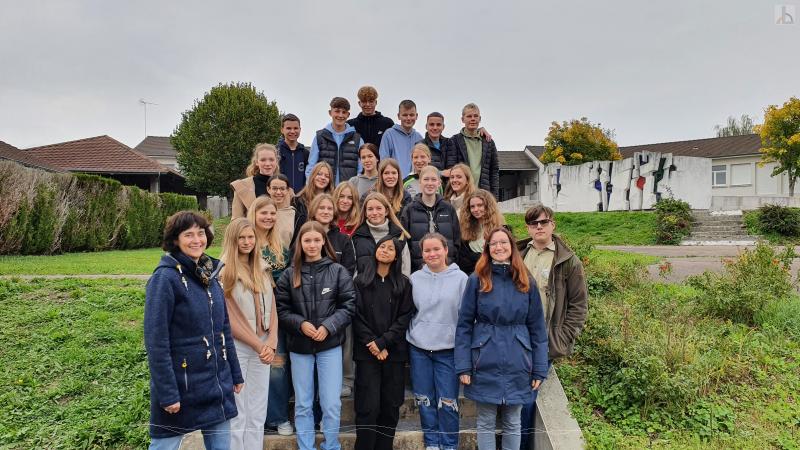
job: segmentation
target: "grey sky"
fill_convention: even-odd
[[[378,110],[396,119],[397,102],[407,97],[416,101],[422,118],[415,127],[424,134],[424,115],[436,109],[445,115],[446,135],[460,130],[460,107],[472,100],[481,107],[484,125],[492,132],[501,150],[519,150],[526,144],[541,144],[551,121],[585,117],[614,129],[621,146],[713,136],[713,125],[744,113],[761,116],[764,107],[800,95],[800,25],[775,25],[775,4],[793,4],[800,13],[800,2],[670,0],[658,2],[628,1],[402,1],[315,2],[300,0],[282,2],[132,1],[32,1],[0,0],[0,139],[21,148],[107,134],[133,147],[144,137],[141,97],[159,104],[148,109],[148,135],[169,135],[193,101],[219,82],[250,81],[284,111],[299,114],[304,129],[300,141],[310,144],[314,131],[326,124],[329,99],[343,95],[353,102],[352,116],[358,113],[355,92],[362,84],[374,84],[380,92]]]

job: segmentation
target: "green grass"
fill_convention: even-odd
[[[35,280],[31,282],[0,281],[0,378],[0,448],[19,449],[45,448],[60,449],[143,448],[147,443],[147,426],[149,417],[148,376],[142,329],[144,282],[125,280],[72,280],[53,281]]]
[[[164,252],[159,248],[149,248],[151,249],[121,250],[87,253],[68,253],[59,255],[41,256],[0,256],[0,275],[19,275],[23,274],[38,275],[46,275],[61,274],[68,275],[91,274],[119,274],[123,275],[140,274],[149,274],[153,271]],[[219,246],[213,246],[208,249],[209,256],[218,257],[221,250]]]
[[[157,248],[131,250],[119,250],[89,253],[69,253],[57,255],[13,256],[0,256],[0,275],[76,275],[87,274],[120,275],[148,274],[153,271],[163,252]],[[585,238],[594,244],[619,245],[641,245],[652,244],[653,223],[655,216],[648,212],[610,212],[606,213],[556,213],[557,231],[569,240]],[[225,228],[229,222],[229,217],[215,220],[215,238],[207,253],[218,258]],[[506,219],[518,238],[528,237],[523,214],[507,214]]]
[[[580,213],[564,212],[555,214],[556,232],[570,240],[585,238],[598,245],[651,245],[655,243],[655,214],[651,212],[602,212]],[[506,214],[506,221],[512,228],[517,238],[523,238],[528,236],[523,214]]]

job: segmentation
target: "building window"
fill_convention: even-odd
[[[752,184],[752,163],[747,163],[745,164],[733,164],[730,166],[731,172],[731,177],[730,184],[733,186],[746,186]]]
[[[727,186],[727,165],[716,165],[712,167],[712,186]]]

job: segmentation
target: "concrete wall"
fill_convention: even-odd
[[[557,211],[570,211],[579,212],[651,209],[659,198],[671,195],[688,202],[693,209],[709,209],[711,202],[711,160],[706,158],[685,157],[651,152],[642,152],[620,161],[595,161],[576,166],[562,166],[558,164],[549,164],[539,173],[539,199],[546,205]]]
[[[769,163],[760,168],[758,164],[761,158],[758,154],[739,157],[717,158],[712,159],[712,166],[726,166],[726,183],[712,186],[712,195],[716,197],[743,196],[788,196],[789,191],[788,184],[788,177],[783,173],[773,177],[772,173],[777,163]],[[749,173],[749,180],[736,180],[733,171],[738,171],[744,169]]]
[[[569,411],[568,400],[555,370],[551,367],[546,380],[541,386],[536,403],[536,411],[534,423],[534,450],[564,450],[583,449],[585,445],[580,427]]]
[[[229,205],[227,199],[224,197],[213,196],[209,196],[207,200],[207,208],[211,213],[214,218],[218,218],[228,216],[230,215]]]
[[[720,211],[734,211],[739,210],[743,211],[756,209],[763,205],[772,204],[794,207],[800,207],[800,197],[776,196],[718,196],[716,195],[712,197],[711,210]]]

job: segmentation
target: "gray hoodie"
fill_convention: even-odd
[[[349,179],[349,182],[353,183],[358,191],[359,198],[363,198],[366,193],[374,186],[377,180],[377,175],[373,177],[368,177],[364,174],[360,174]]]
[[[411,275],[413,301],[417,311],[411,321],[407,334],[407,341],[418,348],[430,351],[453,349],[459,309],[468,278],[459,268],[457,264],[452,263],[444,271],[437,273],[432,272],[426,265]]]

